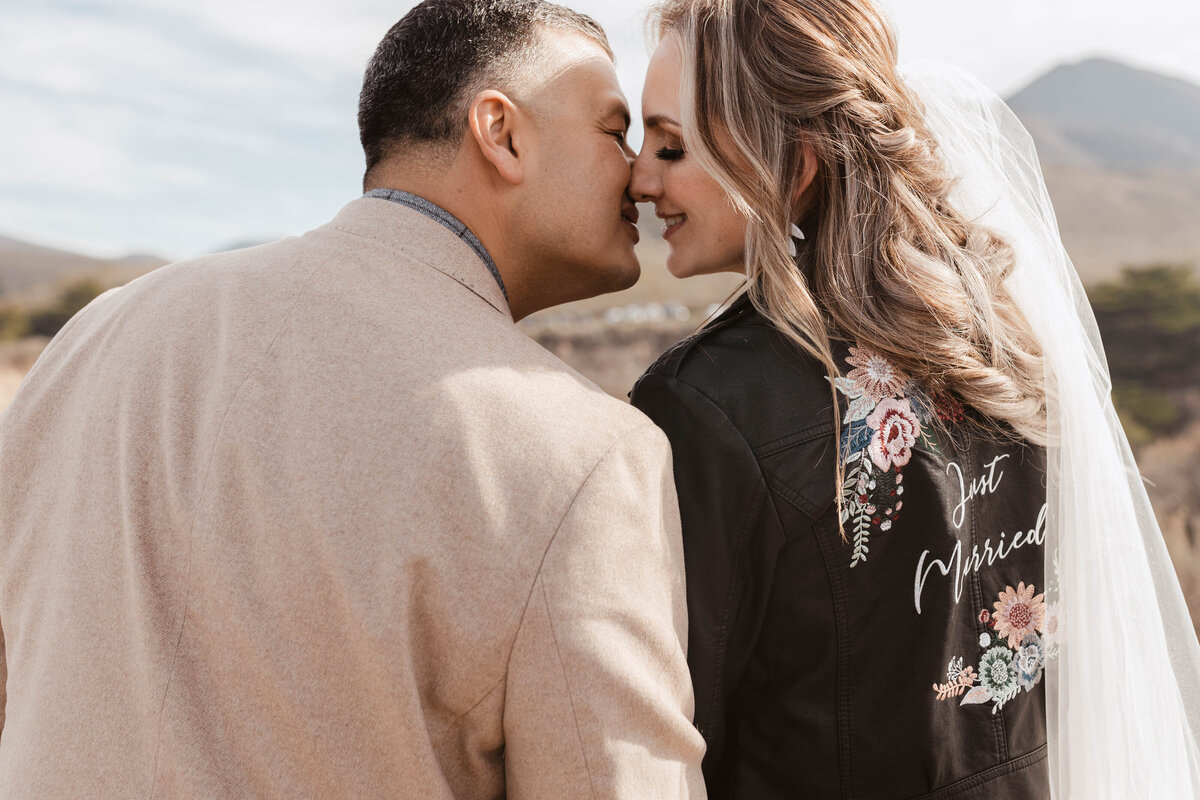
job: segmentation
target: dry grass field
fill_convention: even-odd
[[[16,393],[21,382],[44,348],[48,340],[42,337],[31,337],[15,341],[0,342],[0,411],[7,407]]]

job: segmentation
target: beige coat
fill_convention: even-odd
[[[0,744],[0,798],[554,798],[701,798],[702,739],[692,727],[679,521],[666,439],[641,413],[606,395],[516,330],[498,286],[474,252],[436,221],[385,200],[358,199],[327,225],[296,239],[164,267],[95,301],[52,342],[0,422],[0,619],[7,690]]]

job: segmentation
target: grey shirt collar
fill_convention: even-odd
[[[459,220],[443,208],[419,196],[400,190],[381,188],[365,192],[364,197],[379,198],[400,204],[420,212],[443,225],[466,243],[483,262],[496,281],[507,302],[509,298],[503,281],[494,261],[480,240]]]

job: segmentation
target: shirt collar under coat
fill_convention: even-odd
[[[326,227],[350,233],[368,239],[446,275],[460,284],[511,320],[511,310],[505,293],[483,258],[458,231],[439,219],[408,204],[392,202],[382,198],[364,196],[349,202]]]

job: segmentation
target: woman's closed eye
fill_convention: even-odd
[[[655,151],[656,158],[663,161],[677,161],[684,157],[684,150],[680,148],[672,148],[663,146]]]

